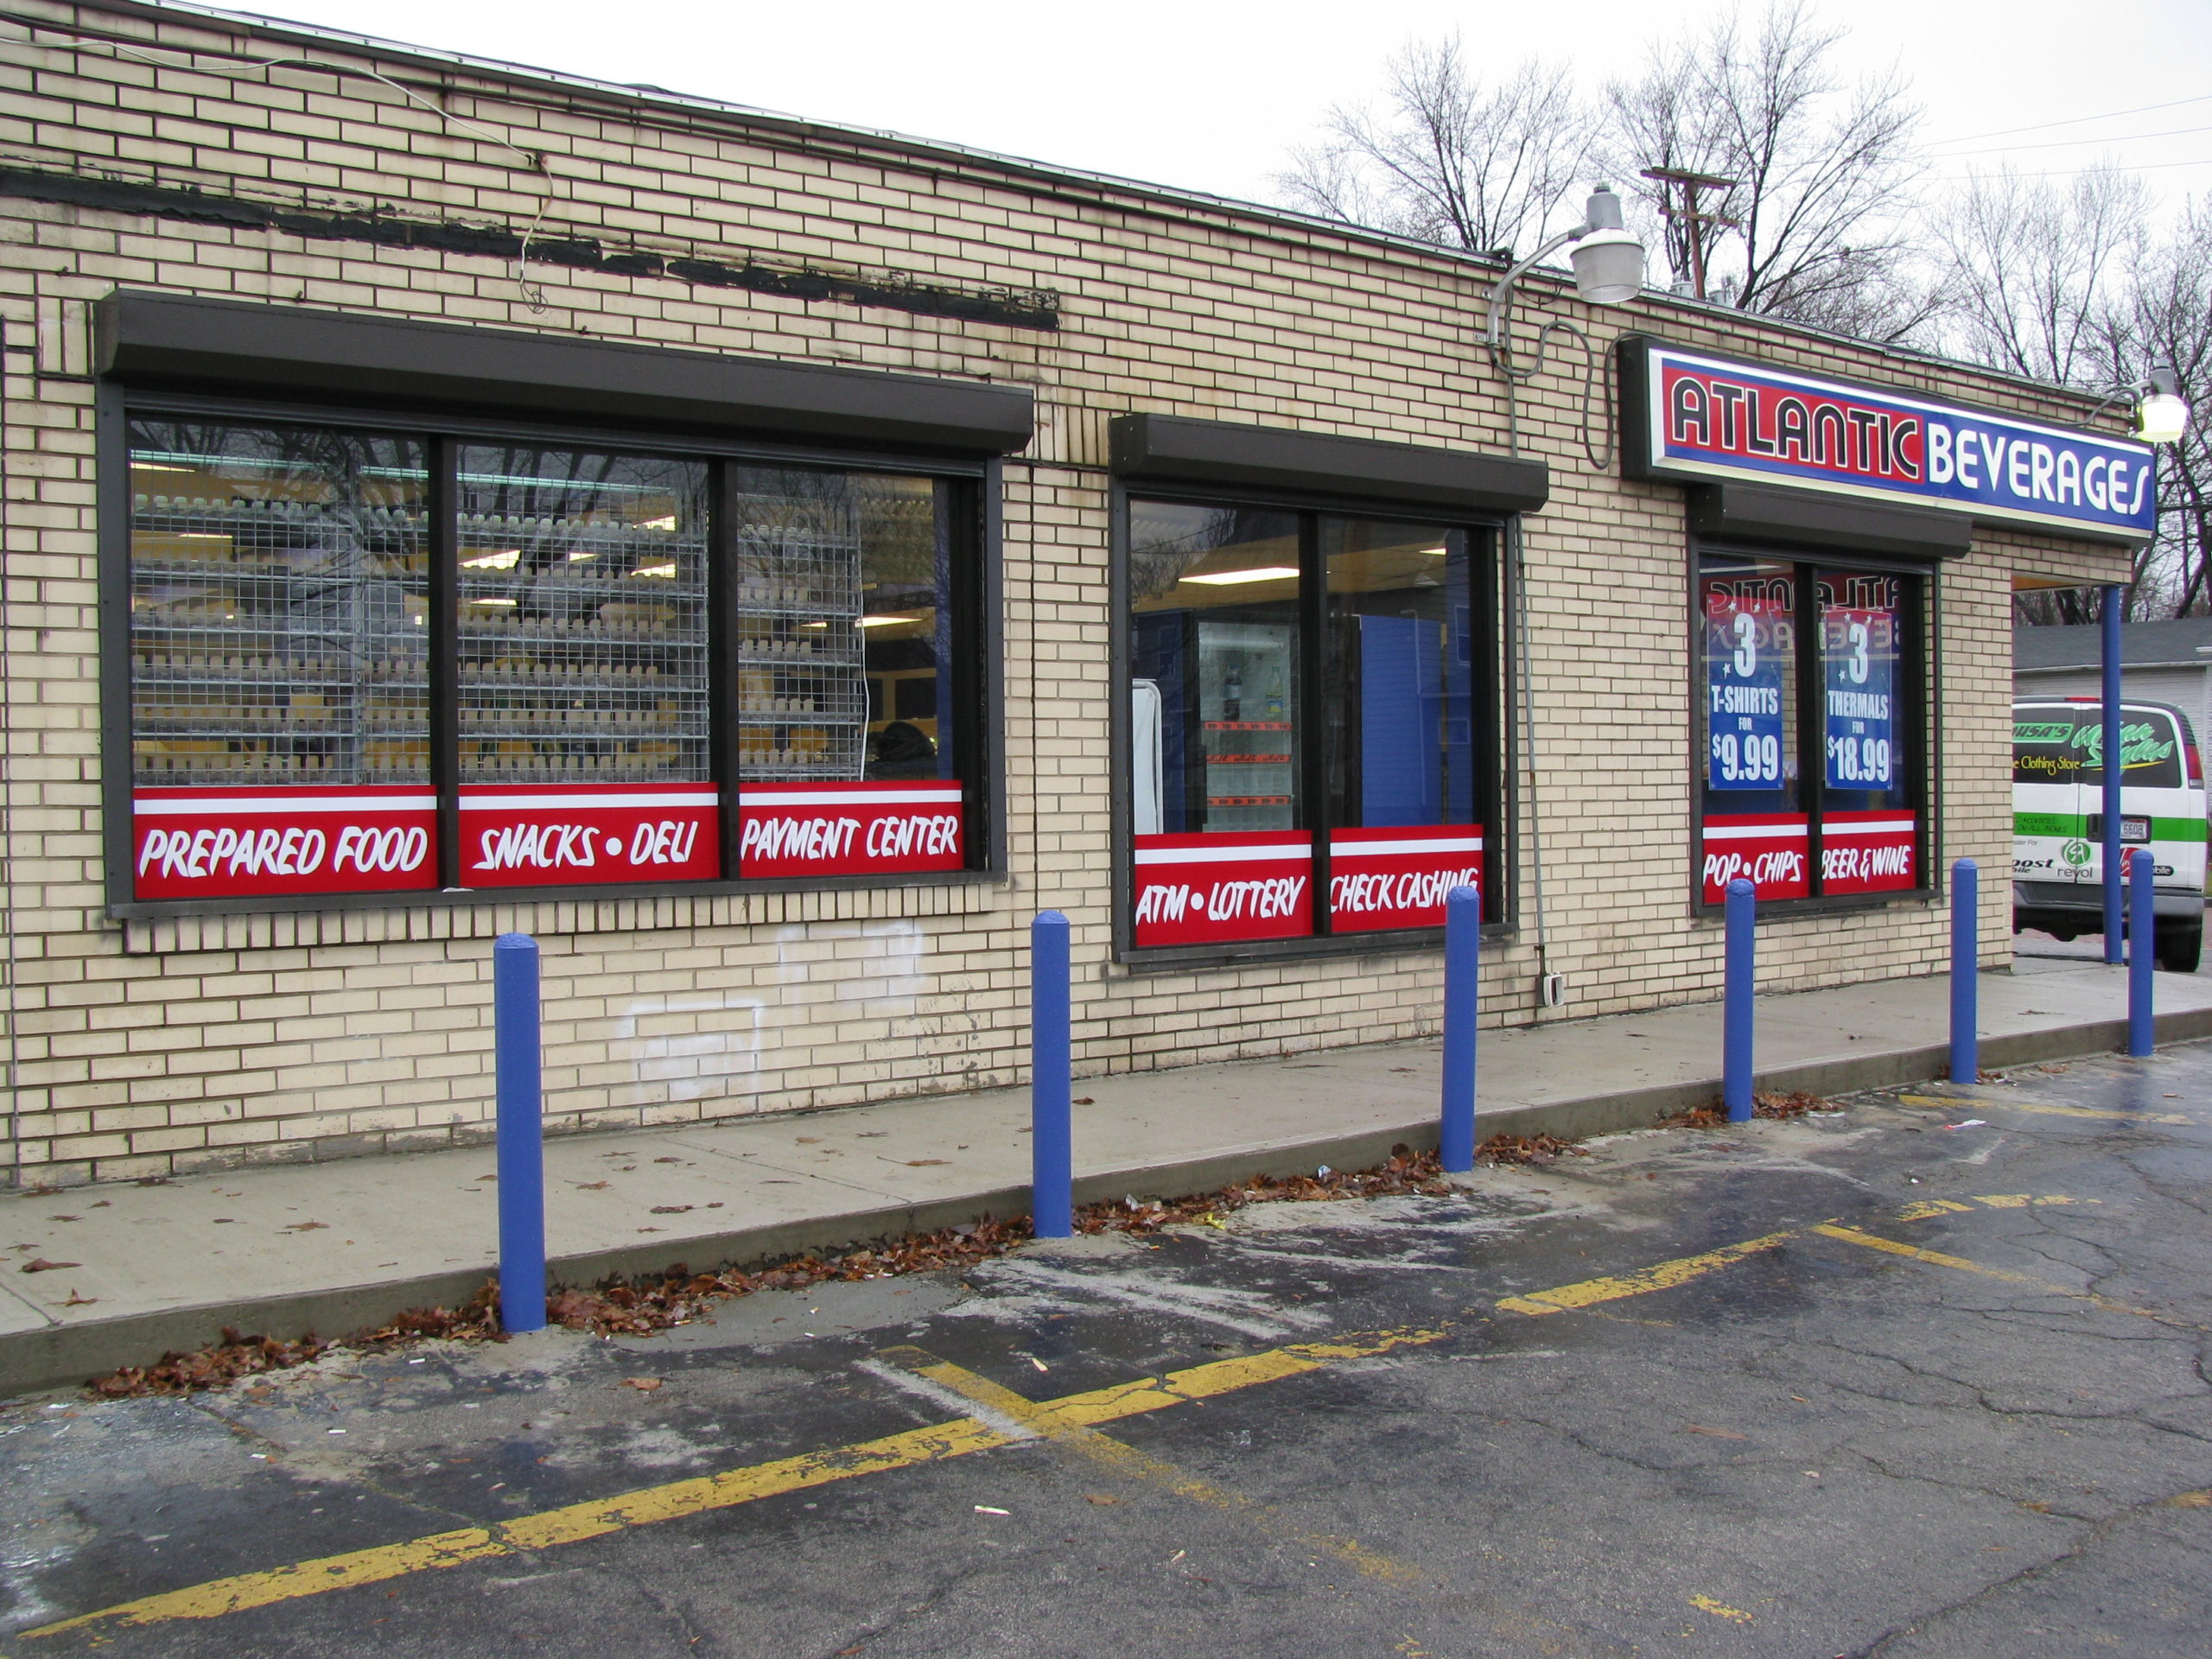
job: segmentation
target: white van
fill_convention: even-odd
[[[2037,928],[2063,940],[2102,932],[2102,704],[2093,697],[2014,702],[2013,929]],[[2147,845],[2155,858],[2155,958],[2158,966],[2174,972],[2196,972],[2201,956],[2206,866],[2206,795],[2199,753],[2187,717],[2171,705],[2129,701],[2121,703],[2123,853]]]

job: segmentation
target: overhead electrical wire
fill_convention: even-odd
[[[2023,150],[2066,147],[2084,147],[2100,144],[2119,144],[2212,131],[2212,125],[2202,125],[2185,129],[2166,130],[2157,132],[1998,146],[1979,150],[1956,151],[1936,156],[1937,160],[1951,160],[1975,155],[2012,153]]]
[[[1934,147],[1937,149],[2019,133],[2033,132],[2155,111],[2212,100],[2212,92],[2162,103],[2058,120],[1962,136],[1936,143]]]

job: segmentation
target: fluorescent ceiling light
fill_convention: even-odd
[[[566,556],[567,562],[572,563],[591,561],[600,556],[596,552],[572,549]]]
[[[1300,574],[1296,568],[1276,566],[1255,568],[1230,571],[1185,575],[1180,580],[1185,582],[1208,585],[1234,585],[1295,578]]]
[[[663,517],[641,522],[640,527],[649,529],[673,532],[677,529],[677,520],[673,513]]]
[[[858,619],[858,626],[864,628],[918,623],[922,618],[908,615],[863,615]]]
[[[134,460],[130,464],[133,471],[189,474],[200,469],[192,467],[166,462]]]
[[[512,607],[518,606],[518,601],[512,598],[493,597],[472,599],[466,602],[478,606]]]
[[[518,548],[495,552],[461,561],[461,567],[467,569],[512,569],[518,562],[521,551]]]
[[[677,565],[671,562],[638,567],[632,574],[635,576],[674,579],[677,575]]]

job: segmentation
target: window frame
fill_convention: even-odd
[[[96,389],[96,513],[105,914],[117,920],[182,916],[405,909],[558,901],[575,904],[671,898],[1002,883],[1007,879],[1004,781],[1001,460],[901,448],[778,442],[745,434],[714,435],[690,428],[535,421],[464,410],[178,391],[106,380]],[[451,582],[453,468],[461,445],[509,442],[702,460],[710,465],[710,557],[718,571],[729,470],[744,466],[900,474],[938,480],[951,486],[957,545],[951,560],[956,694],[978,714],[956,731],[957,764],[964,768],[966,866],[959,870],[676,880],[152,900],[135,898],[132,878],[131,519],[129,422],[138,416],[364,429],[423,439],[429,459],[433,591]],[[459,822],[446,797],[457,780],[457,650],[448,607],[431,643],[431,785],[440,794],[440,858],[454,869]],[[716,772],[735,749],[721,652],[715,652],[710,748]],[[739,777],[718,778],[727,872],[733,870]],[[735,602],[709,596],[714,628]],[[712,592],[728,587],[715,573]]]
[[[1761,914],[1816,915],[1931,902],[1943,893],[1938,814],[1942,774],[1939,724],[1929,717],[1941,688],[1941,569],[1936,564],[1799,543],[1694,535],[1688,560],[1687,754],[1689,763],[1688,905],[1692,918],[1711,922],[1725,915],[1726,903],[1704,898],[1703,862],[1707,755],[1705,622],[1699,597],[1706,554],[1761,559],[1791,567],[1798,599],[1796,658],[1792,668],[1797,702],[1796,744],[1800,759],[1800,808],[1807,819],[1808,894],[1802,898],[1759,899]],[[1823,678],[1816,611],[1808,628],[1806,607],[1817,607],[1817,577],[1823,569],[1908,577],[1916,585],[1917,600],[1902,607],[1897,693],[1906,703],[1899,724],[1916,759],[1910,791],[1916,823],[1915,843],[1916,885],[1871,893],[1834,894],[1821,893],[1822,821],[1827,791]]]
[[[1473,696],[1498,739],[1477,781],[1488,887],[1484,938],[1510,939],[1517,934],[1517,686],[1511,629],[1519,599],[1508,553],[1513,516],[1359,496],[1115,477],[1109,499],[1109,607],[1110,895],[1113,959],[1128,974],[1156,974],[1261,962],[1400,954],[1441,950],[1446,930],[1437,925],[1191,945],[1139,946],[1135,943],[1131,713],[1127,690],[1134,660],[1134,618],[1130,607],[1130,505],[1133,500],[1283,512],[1300,516],[1300,719],[1311,736],[1302,745],[1298,779],[1312,843],[1316,924],[1329,917],[1329,767],[1327,581],[1318,529],[1322,516],[1437,526],[1467,539],[1475,606]]]

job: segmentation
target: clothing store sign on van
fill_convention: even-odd
[[[2155,453],[2141,442],[1928,399],[1892,389],[1823,378],[1669,346],[1645,337],[1623,341],[1624,471],[1630,478],[1689,483],[1737,480],[1964,513],[1974,518],[2147,537],[2156,530]]]

